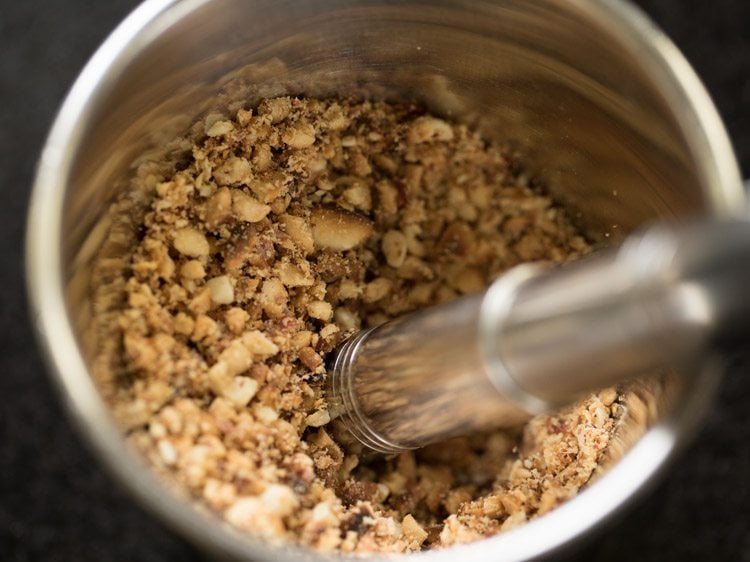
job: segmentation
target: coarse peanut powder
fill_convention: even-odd
[[[350,333],[414,310],[480,291],[511,266],[528,261],[565,262],[591,250],[564,212],[521,174],[514,155],[463,126],[432,117],[415,106],[346,99],[302,99],[279,97],[239,111],[231,118],[211,114],[196,128],[181,157],[141,164],[136,182],[112,207],[110,233],[96,263],[95,312],[99,353],[94,370],[103,393],[132,444],[168,482],[239,529],[271,539],[287,539],[319,550],[367,553],[416,551],[472,541],[501,532],[549,511],[578,493],[596,474],[623,414],[623,392],[604,390],[557,414],[536,417],[523,429],[490,431],[388,458],[365,453],[330,415],[324,394],[326,356]]]

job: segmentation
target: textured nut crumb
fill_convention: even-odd
[[[428,534],[417,522],[411,514],[407,514],[402,521],[402,531],[409,541],[417,545],[421,545],[427,538]]]
[[[260,499],[264,509],[268,512],[283,516],[289,515],[298,505],[299,501],[297,496],[292,489],[287,486],[278,484],[270,484],[261,495]]]
[[[311,229],[306,220],[301,217],[286,214],[281,216],[279,220],[290,237],[298,248],[306,255],[312,252],[314,248],[314,241]]]
[[[233,190],[231,195],[232,201],[232,209],[234,213],[240,220],[252,223],[258,222],[264,219],[271,211],[271,207],[262,203],[240,190]]]
[[[359,182],[344,191],[342,195],[344,200],[356,209],[367,212],[371,211],[372,205],[372,197],[370,188],[365,184]]]
[[[333,309],[330,303],[323,301],[314,301],[308,304],[307,309],[309,317],[324,321],[330,321],[333,315]]]
[[[349,250],[363,243],[373,232],[373,228],[370,222],[365,218],[345,210],[317,209],[311,215],[312,234],[315,245],[320,248],[335,250]]]
[[[192,257],[203,257],[208,255],[210,247],[206,238],[202,233],[195,229],[191,228],[184,228],[175,232],[174,237],[174,246],[176,250],[184,255]]]
[[[206,134],[210,137],[216,137],[228,134],[234,129],[233,122],[226,120],[218,120],[206,129]]]
[[[407,136],[407,140],[411,143],[417,144],[429,141],[449,141],[453,139],[453,127],[445,121],[429,116],[423,116],[414,120],[408,130]]]
[[[237,407],[245,407],[255,395],[258,389],[258,383],[253,379],[241,376],[238,376],[233,378],[227,386],[221,388],[221,395],[231,401]]]
[[[331,418],[328,410],[319,410],[307,416],[305,420],[306,425],[312,427],[319,427],[325,425],[330,422]]]
[[[266,359],[275,355],[279,352],[279,348],[269,337],[259,330],[252,330],[244,334],[241,339],[243,346],[254,356],[259,359]]]
[[[314,285],[314,280],[309,265],[305,263],[295,263],[284,261],[279,263],[276,269],[279,279],[285,287],[308,287]]]
[[[291,100],[288,96],[264,100],[259,107],[259,114],[264,115],[268,115],[272,124],[278,123],[284,120],[288,117],[291,110]]]
[[[374,280],[367,284],[364,290],[364,298],[366,302],[373,303],[379,301],[387,296],[391,290],[393,284],[391,280],[387,278],[382,277]]]
[[[314,371],[315,370],[322,365],[323,361],[319,354],[311,347],[305,347],[300,349],[298,354],[301,361],[307,368]]]
[[[399,268],[404,264],[407,254],[408,247],[406,237],[400,231],[390,230],[383,235],[382,246],[382,250],[388,265],[395,268]]]
[[[504,271],[523,261],[563,262],[589,252],[589,246],[558,206],[520,175],[515,154],[464,127],[424,113],[414,106],[367,101],[281,97],[264,100],[231,116],[211,113],[191,131],[189,158],[176,163],[169,154],[140,168],[133,187],[114,204],[111,220],[118,225],[98,261],[96,333],[102,343],[96,373],[104,393],[130,441],[164,478],[238,529],[269,538],[290,540],[320,551],[379,554],[445,547],[492,536],[551,510],[573,496],[595,476],[625,409],[619,391],[608,389],[563,411],[535,418],[521,431],[488,431],[383,459],[365,455],[343,428],[325,394],[327,356],[349,334],[411,311],[479,291]],[[112,252],[128,248],[113,271]],[[644,404],[629,411],[646,418]]]
[[[190,280],[194,280],[201,279],[205,276],[205,270],[203,266],[199,261],[195,260],[191,260],[186,262],[181,266],[180,271],[181,275],[185,278]]]
[[[453,279],[451,283],[451,286],[462,294],[469,294],[481,291],[485,285],[483,276],[479,270],[475,268],[467,268],[458,273]]]
[[[228,276],[222,275],[211,279],[206,282],[211,294],[211,298],[213,302],[220,305],[233,303],[234,299],[234,289]]]
[[[226,188],[221,188],[216,191],[209,199],[206,205],[206,217],[205,221],[207,226],[211,229],[215,229],[228,218],[231,211],[231,206],[232,200],[230,191]]]
[[[250,315],[243,309],[236,307],[232,307],[225,312],[224,321],[227,327],[234,334],[240,334],[244,329],[250,317]]]
[[[284,142],[290,147],[299,149],[311,146],[315,141],[315,128],[309,123],[298,123],[285,130],[282,136]]]

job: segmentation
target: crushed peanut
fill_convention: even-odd
[[[141,167],[142,188],[126,192],[114,208],[123,225],[111,233],[113,247],[130,231],[133,250],[115,266],[103,250],[99,268],[111,282],[100,287],[98,323],[104,337],[97,364],[100,384],[130,442],[161,475],[237,528],[265,538],[291,540],[318,550],[363,553],[409,552],[469,542],[507,530],[550,510],[576,494],[596,474],[622,416],[621,393],[610,388],[556,414],[536,417],[524,429],[485,432],[388,458],[367,455],[340,426],[323,395],[326,356],[350,333],[414,310],[481,290],[508,268],[525,261],[563,262],[590,251],[561,208],[520,176],[514,154],[462,126],[427,115],[417,107],[368,101],[279,97],[239,110],[234,118],[212,113],[198,129],[179,165],[156,162]]]

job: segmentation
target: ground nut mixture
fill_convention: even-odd
[[[525,261],[566,261],[589,250],[562,210],[520,176],[511,154],[467,129],[427,115],[414,106],[352,100],[268,99],[228,117],[212,115],[202,122],[181,157],[141,166],[141,189],[130,190],[114,207],[110,237],[98,262],[100,285],[96,303],[100,327],[97,371],[101,385],[130,441],[158,471],[199,503],[240,529],[274,539],[282,538],[318,549],[365,553],[412,551],[467,542],[503,531],[545,513],[577,493],[594,475],[622,414],[621,397],[613,390],[604,391],[557,415],[537,417],[523,429],[479,434],[390,458],[365,454],[332,419],[323,394],[326,356],[350,333],[401,314],[480,290],[508,268]]]

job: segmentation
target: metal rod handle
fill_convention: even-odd
[[[396,452],[472,431],[518,424],[533,415],[567,404],[584,394],[660,368],[700,361],[711,351],[731,341],[750,324],[750,222],[701,223],[681,230],[660,225],[627,239],[619,249],[606,251],[554,270],[532,265],[519,266],[499,278],[486,292],[400,318],[354,336],[339,351],[331,368],[331,401],[355,436],[369,447],[384,452]]]

